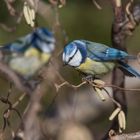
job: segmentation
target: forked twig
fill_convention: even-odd
[[[16,101],[13,105],[9,99],[10,96],[12,92],[12,83],[10,83],[10,87],[8,91],[8,93],[6,97],[0,97],[0,101],[3,103],[8,105],[8,107],[3,113],[3,121],[4,119],[3,129],[1,130],[5,130],[7,124],[10,128],[10,123],[9,118],[12,110],[13,111],[17,113],[17,114],[20,118],[21,120],[22,118],[18,110],[15,108],[23,98],[26,94],[24,94],[21,96],[20,97],[18,101]]]

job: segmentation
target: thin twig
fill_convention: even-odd
[[[110,87],[118,89],[124,91],[133,91],[140,92],[140,89],[131,88],[127,89],[129,88],[124,88],[116,86],[117,85],[106,84],[105,87]]]
[[[22,101],[27,94],[25,93],[24,92],[12,106],[14,108]]]
[[[15,26],[11,27],[10,27],[5,24],[1,22],[0,23],[0,27],[4,29],[4,30],[8,32],[12,32],[16,30],[16,27]]]
[[[107,94],[114,104],[116,104],[120,109],[121,107],[120,103],[115,100],[104,87],[103,89]]]
[[[15,9],[12,5],[13,2],[9,2],[8,0],[4,0],[4,1],[6,4],[8,10],[10,14],[10,15],[15,16],[17,15],[17,13]]]
[[[66,81],[60,84],[59,85],[55,83],[56,91],[58,92],[62,87],[67,86],[75,89],[79,88],[84,85],[88,83],[92,86],[94,87],[101,88],[109,87],[124,91],[133,91],[140,92],[140,89],[130,88],[129,89],[127,88],[118,87],[118,86],[110,84],[100,85],[94,84],[92,80],[92,82],[87,80],[85,81],[84,81],[77,85],[70,84],[68,81]]]
[[[97,9],[102,10],[102,7],[98,4],[96,0],[92,0],[92,1],[97,8]]]
[[[60,88],[64,87],[65,85],[74,89],[76,89],[88,83],[85,81],[77,85],[73,85],[66,81],[60,84],[61,85],[55,84],[55,85],[57,93],[58,92]]]

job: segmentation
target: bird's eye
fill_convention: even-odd
[[[70,62],[76,54],[78,50],[79,49],[77,49],[74,54],[70,57],[69,56],[69,61],[67,62]]]
[[[51,44],[51,42],[49,41],[47,41],[47,44]]]
[[[73,56],[72,55],[69,59],[68,63],[72,60]]]
[[[69,59],[69,61],[72,60],[73,56],[72,55]]]

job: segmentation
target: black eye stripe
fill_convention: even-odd
[[[70,57],[68,63],[70,62],[77,52],[78,50],[77,48],[75,52],[73,55],[73,56]]]

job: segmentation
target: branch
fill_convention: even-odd
[[[140,5],[137,5],[133,7],[132,2],[127,4],[125,10],[124,7],[122,5],[121,0],[111,0],[114,13],[114,21],[112,27],[112,33],[111,35],[112,39],[112,43],[113,47],[122,50],[127,51],[126,47],[125,46],[125,40],[128,36],[132,35],[133,31],[135,30],[137,26],[140,22]],[[121,104],[122,109],[125,113],[126,116],[127,114],[127,104],[125,95],[125,91],[113,88],[113,95],[115,100]],[[125,76],[120,70],[116,69],[114,69],[112,79],[112,84],[120,88],[120,89],[124,89],[125,83]],[[111,128],[109,129],[112,129],[118,132],[119,130],[119,126],[117,118],[116,118],[112,124]],[[104,139],[106,140],[108,137],[108,133],[107,133]]]
[[[5,3],[7,7],[9,13],[12,17],[16,18],[15,25],[9,26],[10,25],[6,25],[6,23],[0,22],[0,27],[4,29],[4,30],[8,32],[12,32],[16,30],[17,26],[21,21],[22,17],[23,14],[21,13],[23,13],[21,9],[21,11],[16,11],[18,10],[14,8],[15,2],[15,0],[4,0]]]
[[[140,138],[140,131],[134,133],[124,134],[118,135],[114,135],[114,132],[109,131],[113,134],[110,134],[110,140],[139,140]]]
[[[40,110],[40,101],[43,95],[44,95],[44,91],[45,89],[44,85],[41,84],[40,86],[39,84],[36,90],[32,95],[30,102],[30,104],[28,108],[28,110],[24,116],[24,139],[29,140],[37,140],[41,138],[39,138],[40,136],[40,124],[39,120],[38,113]]]
[[[60,85],[56,84],[55,85],[57,93],[58,92],[60,88],[61,88],[66,85],[74,89],[75,89],[79,88],[84,85],[88,83],[85,81],[77,85],[73,85],[66,81],[61,84]]]
[[[11,16],[15,16],[17,13],[17,12],[14,8],[12,4],[13,4],[14,1],[12,1],[4,0],[4,1],[6,4],[8,10]]]
[[[104,85],[99,84],[101,85],[98,84],[98,85],[93,82],[95,81],[91,81],[87,80],[85,81],[84,81],[77,85],[74,85],[68,82],[69,81],[64,81],[64,82],[60,84],[55,84],[57,83],[54,84],[57,92],[63,87],[66,86],[70,87],[74,89],[77,89],[81,87],[86,84],[89,84],[94,87],[101,88],[109,87],[112,88],[123,91],[131,91],[140,92],[140,89],[132,88],[125,88],[119,87],[115,85],[105,83]]]
[[[55,83],[56,91],[58,92],[62,87],[66,86],[70,87],[74,89],[77,89],[81,87],[86,84],[88,84],[92,86],[95,91],[101,99],[103,101],[105,101],[105,98],[103,94],[102,95],[102,91],[106,91],[105,92],[111,100],[116,106],[118,108],[123,111],[122,109],[122,105],[112,97],[106,89],[106,87],[110,87],[121,91],[133,91],[140,92],[140,89],[128,89],[119,87],[114,85],[108,84],[107,85],[104,81],[98,80],[91,80],[85,79],[84,81],[77,85],[73,85],[66,81],[62,82],[64,83],[59,84],[59,85]],[[114,120],[114,119],[116,115],[111,120],[111,121]],[[54,100],[53,101],[54,103]]]
[[[15,140],[18,139],[35,140],[39,140],[41,135],[40,128],[40,120],[38,115],[38,111],[39,112],[41,108],[39,107],[41,106],[40,102],[44,94],[46,89],[46,85],[45,82],[44,82],[37,86],[37,87],[33,94],[31,96],[30,101],[26,109],[25,110],[23,117],[23,120],[19,127],[15,136],[13,139]]]

